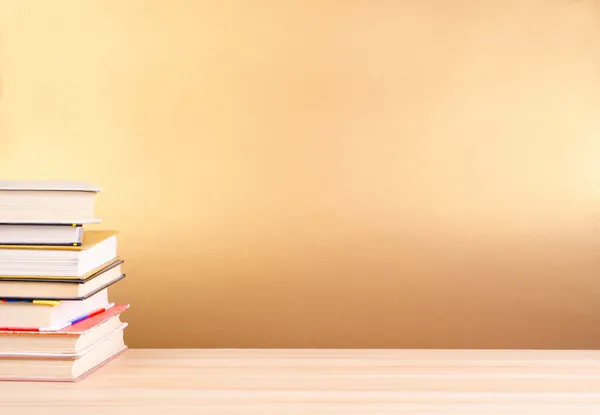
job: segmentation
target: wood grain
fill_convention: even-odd
[[[445,350],[185,350],[130,350],[96,374],[77,384],[15,383],[0,383],[0,413],[91,414],[165,414],[168,409],[180,414],[359,414],[600,414],[600,351],[561,351]]]

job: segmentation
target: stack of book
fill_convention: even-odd
[[[61,181],[0,181],[0,380],[78,381],[127,350],[122,333],[127,325],[121,319],[121,313],[128,308],[127,304],[117,305],[109,302],[108,289],[126,276],[122,271],[122,262],[117,253],[117,232],[84,229],[84,225],[101,222],[94,214],[95,199],[101,189],[83,182]]]

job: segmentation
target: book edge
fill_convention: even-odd
[[[43,378],[7,378],[0,378],[0,382],[42,382],[65,383],[76,383],[88,377],[106,365],[114,360],[128,350],[128,346],[126,344],[125,346],[109,357],[84,373],[77,378],[69,379]]]

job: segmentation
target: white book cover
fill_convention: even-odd
[[[0,190],[34,191],[76,191],[93,192],[98,193],[103,190],[99,187],[83,181],[55,180],[0,180]]]

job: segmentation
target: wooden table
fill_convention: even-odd
[[[14,415],[31,414],[51,415],[140,414],[351,414],[541,414],[600,414],[600,351],[511,351],[375,350],[130,350],[93,375],[78,384],[18,383],[0,383],[0,414]]]

